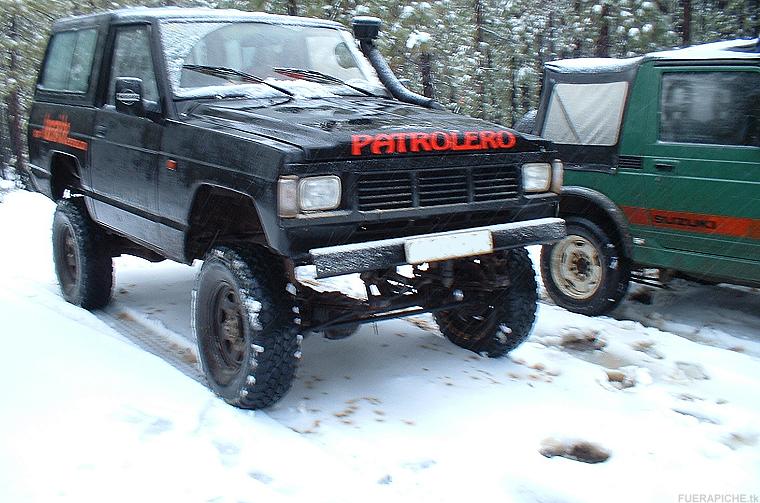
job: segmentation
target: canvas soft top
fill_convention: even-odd
[[[734,60],[741,60],[760,61],[760,39],[742,39],[718,42],[665,51],[653,52],[640,57],[630,58],[581,58],[560,60],[547,63],[545,67],[547,71],[563,74],[578,75],[594,75],[616,73],[625,73],[637,69],[640,64],[648,61],[667,62],[698,61],[717,60],[721,61]]]
[[[760,63],[760,38],[719,42],[666,51],[654,52],[640,57],[620,59],[612,58],[583,58],[562,60],[546,63],[541,101],[536,117],[534,133],[554,140],[566,164],[570,167],[581,165],[586,169],[595,169],[605,171],[612,169],[618,162],[619,129],[615,133],[614,123],[622,123],[627,88],[631,87],[641,65],[650,62],[658,65],[746,63],[753,64]],[[559,122],[553,121],[548,125],[555,129],[547,132],[546,119],[552,100],[563,110],[565,120],[570,123],[566,129],[582,139],[574,141],[557,129]],[[589,102],[585,93],[593,87],[596,101]]]

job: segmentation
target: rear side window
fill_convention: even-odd
[[[66,92],[85,93],[88,89],[97,40],[97,29],[87,29],[85,30],[56,33],[51,40],[44,66],[40,87],[45,90]]]
[[[628,82],[620,82],[585,84],[558,83],[553,87],[542,134],[546,138],[560,144],[611,146],[617,143],[627,95]]]
[[[663,141],[687,143],[729,145],[760,146],[760,73],[747,71],[717,71],[713,72],[669,72],[663,74],[660,101],[660,116],[659,139]]]

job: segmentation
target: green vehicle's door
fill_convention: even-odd
[[[641,172],[644,183],[638,208],[626,208],[626,212],[634,225],[645,225],[647,246],[701,254],[760,261],[760,69],[756,66],[706,66],[682,68],[659,66],[654,68],[659,97],[647,113],[647,136],[643,145],[645,152]]]

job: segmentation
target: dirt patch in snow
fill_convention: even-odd
[[[570,439],[558,439],[553,437],[549,437],[543,441],[539,452],[544,456],[549,458],[557,456],[581,462],[593,464],[607,461],[612,454],[609,450],[599,445],[586,440]]]

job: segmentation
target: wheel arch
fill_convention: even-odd
[[[629,224],[622,210],[610,199],[605,195],[595,190],[584,187],[569,186],[563,188],[560,198],[560,217],[566,217],[572,215],[582,216],[592,221],[609,233],[613,240],[621,245],[621,251],[626,258],[631,259],[633,254],[633,242]]]
[[[51,151],[48,165],[50,174],[50,192],[51,198],[55,201],[62,199],[66,189],[76,189],[81,187],[81,167],[78,158],[74,155],[60,151]]]
[[[245,241],[267,243],[258,206],[254,198],[248,193],[227,187],[210,183],[201,183],[195,189],[186,219],[188,226],[185,235],[185,258],[189,262],[196,258],[202,258],[209,249],[220,243],[240,242]]]

